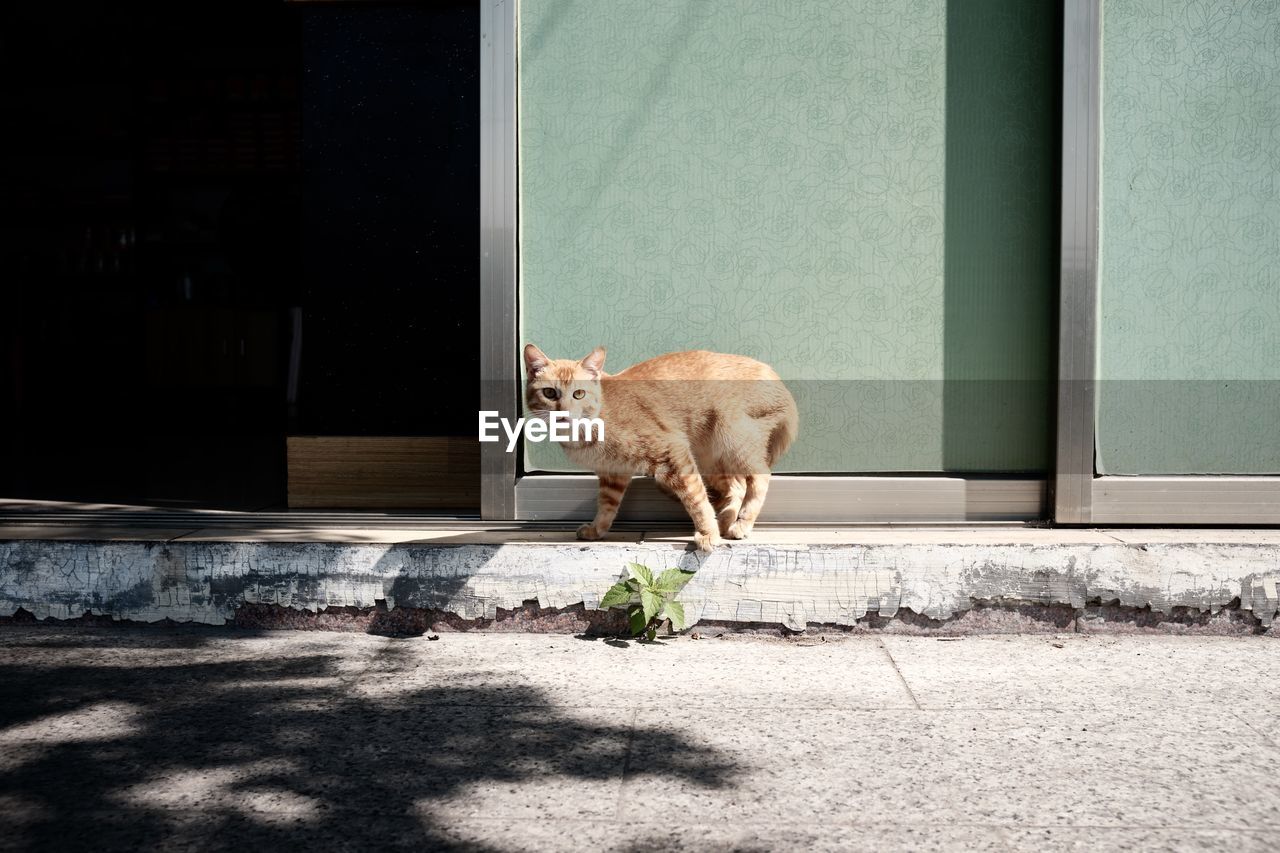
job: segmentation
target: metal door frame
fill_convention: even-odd
[[[1095,463],[1099,302],[1098,271],[1101,123],[1102,0],[1064,0],[1062,213],[1057,450],[1052,499],[1053,519],[1060,524],[1280,524],[1280,476],[1098,476]]]

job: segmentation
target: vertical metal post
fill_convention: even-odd
[[[1053,482],[1054,520],[1061,523],[1088,523],[1092,521],[1096,392],[1096,362],[1098,311],[1098,243],[1100,104],[1101,0],[1064,0],[1061,259],[1056,473]]]
[[[483,0],[481,7],[480,141],[481,203],[480,316],[481,374],[481,407],[498,412],[501,417],[516,418],[518,389],[516,351],[517,319],[516,96],[516,0]],[[483,519],[502,520],[515,518],[516,456],[500,442],[481,444],[481,515]]]

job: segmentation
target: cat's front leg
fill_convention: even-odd
[[[694,542],[698,551],[709,552],[722,542],[716,520],[716,515],[710,503],[702,477],[690,459],[686,463],[660,467],[653,473],[656,480],[680,499],[694,524],[695,529]]]
[[[606,475],[602,473],[599,477],[599,487],[596,516],[593,522],[581,526],[577,532],[577,537],[582,540],[599,540],[607,533],[616,517],[623,496],[630,482],[631,476]]]

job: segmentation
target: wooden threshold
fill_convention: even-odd
[[[480,499],[480,449],[474,437],[400,437],[292,436],[287,438],[288,500],[289,508],[362,509],[442,509],[477,512]]]

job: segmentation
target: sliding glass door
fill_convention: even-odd
[[[1060,8],[1015,0],[702,3],[695,0],[623,0],[608,5],[522,0],[515,39],[519,342],[532,341],[554,357],[583,357],[599,343],[609,347],[609,370],[673,350],[702,349],[745,354],[772,364],[792,389],[801,407],[800,438],[777,468],[784,473],[857,481],[857,497],[844,493],[849,518],[1039,517],[1044,475],[1051,465],[1058,223]],[[515,474],[533,495],[539,476],[572,471],[555,445],[530,445]],[[591,487],[561,476],[556,489],[587,489],[536,513],[581,512]],[[781,477],[769,507],[775,517],[818,487],[790,490]],[[989,488],[1005,488],[1005,505],[979,506]]]

